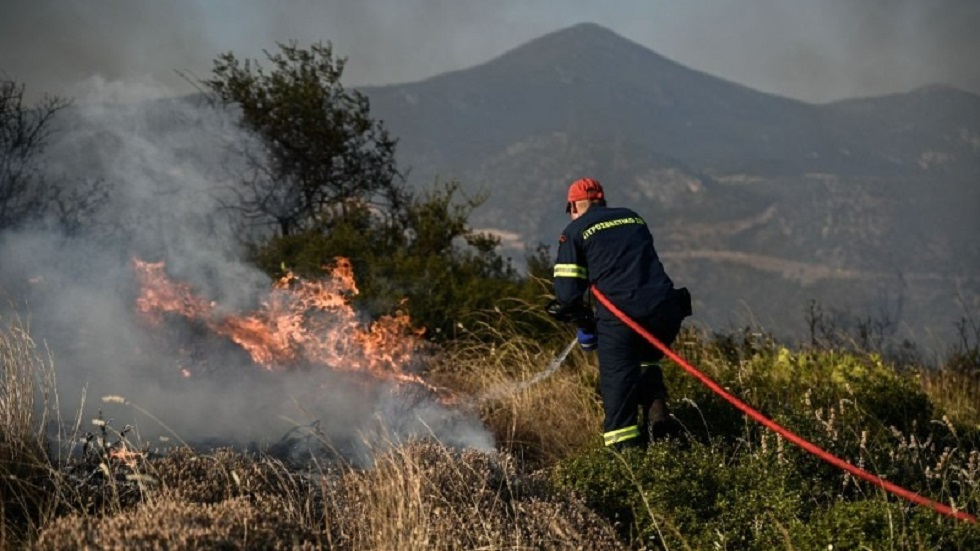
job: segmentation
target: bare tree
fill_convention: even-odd
[[[43,210],[50,194],[50,186],[39,170],[37,159],[50,134],[50,123],[55,114],[67,106],[68,102],[59,98],[47,98],[32,108],[25,107],[23,100],[24,86],[9,80],[1,80],[0,85],[0,230],[22,225]]]
[[[52,221],[67,233],[76,233],[101,205],[106,204],[108,192],[102,180],[91,181],[62,178],[53,180],[42,171],[41,158],[52,132],[52,121],[55,115],[70,105],[70,101],[56,97],[46,97],[36,105],[28,106],[24,103],[24,85],[0,76],[0,231]]]

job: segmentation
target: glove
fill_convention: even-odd
[[[582,350],[588,352],[596,350],[598,345],[598,338],[596,334],[584,328],[577,328],[577,338]]]
[[[545,307],[545,312],[557,321],[562,322],[568,321],[567,309],[556,299],[552,299]]]
[[[545,306],[545,311],[556,320],[560,322],[573,322],[581,326],[589,327],[594,325],[594,315],[590,309],[580,302],[570,305],[564,305],[555,298]]]

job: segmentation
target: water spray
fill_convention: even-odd
[[[573,338],[557,357],[553,359],[546,369],[537,374],[529,380],[501,384],[488,389],[477,396],[477,403],[482,404],[489,400],[502,398],[524,390],[546,379],[556,372],[578,342],[577,338]]]

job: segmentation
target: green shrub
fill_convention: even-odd
[[[655,445],[645,452],[629,451],[620,455],[603,449],[563,462],[554,473],[558,484],[580,495],[601,514],[619,524],[621,536],[635,543],[663,542],[667,547],[688,546],[695,549],[710,548],[718,544],[750,549],[769,549],[783,544],[785,527],[799,524],[798,513],[802,508],[798,482],[794,481],[792,466],[784,460],[779,460],[774,451],[728,455],[722,446],[668,444]]]
[[[835,548],[917,548],[970,548],[976,536],[973,525],[942,517],[938,513],[902,502],[889,514],[888,504],[897,500],[869,482],[861,481],[782,439],[743,414],[678,367],[666,361],[665,371],[674,412],[686,428],[690,447],[658,443],[645,453],[632,453],[619,457],[602,449],[563,461],[555,472],[560,484],[583,495],[589,504],[610,520],[620,522],[620,536],[636,545],[659,541],[669,547],[756,549],[786,548],[825,549],[831,541]],[[793,432],[846,461],[933,500],[976,512],[980,506],[980,454],[976,430],[950,422],[924,392],[917,376],[895,370],[877,355],[823,350],[792,351],[756,334],[721,338],[701,344],[688,331],[674,347],[727,390]]]
[[[945,518],[928,509],[911,507],[907,504],[874,496],[868,499],[859,501],[840,501],[823,510],[816,511],[805,525],[796,525],[791,533],[794,541],[801,547],[809,549],[830,549],[839,550],[880,549],[915,550],[980,549],[980,528],[969,523]]]

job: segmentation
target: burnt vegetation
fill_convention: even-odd
[[[468,218],[484,197],[466,197],[457,182],[436,182],[428,191],[406,189],[393,162],[396,142],[370,113],[366,97],[339,86],[344,64],[322,43],[305,49],[291,43],[267,55],[271,70],[226,53],[216,60],[213,76],[200,84],[254,136],[224,207],[249,228],[251,262],[276,279],[286,270],[314,278],[333,257],[350,257],[361,291],[354,304],[370,317],[405,309],[434,349],[420,368],[427,381],[465,398],[456,405],[476,413],[496,439],[494,451],[458,450],[430,438],[378,444],[368,465],[347,461],[342,454],[291,455],[288,449],[234,449],[184,445],[177,433],[169,442],[144,442],[137,431],[106,418],[63,420],[54,386],[55,365],[71,365],[72,357],[53,358],[21,319],[0,317],[0,549],[322,549],[609,549],[978,549],[980,528],[901,501],[824,464],[757,426],[668,361],[664,368],[682,435],[642,452],[613,454],[600,443],[595,357],[576,350],[552,377],[509,393],[491,391],[535,376],[572,336],[540,310],[548,295],[549,253],[544,247],[529,257],[523,274],[498,252],[499,240],[470,228]],[[721,335],[687,328],[674,348],[716,381],[772,418],[839,457],[957,510],[980,513],[980,334],[976,320],[966,317],[958,325],[961,340],[940,360],[928,361],[909,343],[893,343],[890,317],[845,317],[810,304],[806,317],[811,339],[795,346],[754,327]],[[55,119],[69,104],[57,99],[26,107],[21,85],[4,80],[0,95],[0,236],[48,219],[70,239],[103,204],[107,193],[97,180],[75,186],[49,179],[38,167]],[[301,438],[328,450],[335,446],[312,424]],[[287,448],[300,436],[284,435]],[[102,399],[131,405],[121,396]]]

